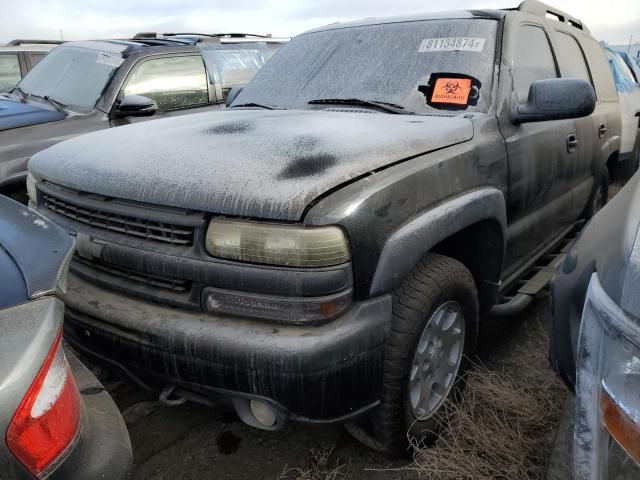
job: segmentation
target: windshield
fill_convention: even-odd
[[[444,110],[487,111],[490,104],[495,52],[495,40],[498,22],[490,19],[432,20],[340,28],[300,35],[291,41],[261,69],[235,100],[233,106],[250,104],[269,105],[275,108],[327,108],[327,105],[308,105],[310,101],[325,99],[356,99],[379,102],[400,106],[407,112],[424,113],[440,113]],[[440,88],[440,83],[435,81],[436,76],[443,81],[442,86],[449,92],[455,90],[450,86],[457,82],[459,95],[448,103],[431,102],[435,97],[435,88]]]
[[[40,97],[47,96],[56,101],[66,105],[71,109],[80,112],[85,112],[93,109],[114,73],[123,60],[119,56],[90,49],[68,46],[62,46],[56,48],[39,62],[22,80],[18,85],[24,93]]]

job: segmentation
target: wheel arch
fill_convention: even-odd
[[[471,271],[479,291],[482,311],[494,302],[499,283],[504,255],[506,232],[506,205],[503,193],[498,189],[490,187],[468,192],[440,204],[407,223],[390,236],[384,247],[375,272],[370,292],[372,296],[387,292],[398,286],[421,258],[429,252],[444,254],[462,262]]]

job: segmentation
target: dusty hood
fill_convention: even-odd
[[[223,214],[270,219],[299,220],[305,208],[313,199],[344,182],[391,163],[471,139],[474,132],[471,121],[462,117],[436,117],[367,113],[351,113],[324,111],[251,111],[244,110],[197,114],[141,123],[85,135],[56,145],[35,155],[30,161],[29,168],[36,176],[70,188],[118,198]]]

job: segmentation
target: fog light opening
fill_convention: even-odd
[[[285,410],[275,403],[258,398],[236,397],[232,397],[232,402],[237,414],[242,421],[250,426],[258,429],[272,431],[279,430],[283,427],[286,416]]]
[[[275,425],[277,421],[277,418],[275,412],[272,407],[265,403],[261,401],[255,400],[250,400],[250,408],[252,413],[254,417],[258,422],[266,427],[271,427]]]

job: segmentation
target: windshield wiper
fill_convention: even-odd
[[[22,100],[25,101],[31,96],[31,94],[23,90],[21,87],[17,86],[10,91],[10,93],[18,92],[19,93]]]
[[[349,105],[369,107],[377,108],[391,113],[400,114],[413,114],[413,112],[407,112],[403,106],[392,103],[373,100],[366,100],[354,98],[327,98],[323,99],[319,99],[308,101],[307,104],[326,104]]]
[[[266,109],[271,110],[285,110],[285,109],[281,107],[264,104],[255,103],[251,102],[252,103],[248,103],[236,105],[233,105],[229,108],[248,107],[253,107]]]
[[[66,113],[65,109],[67,105],[53,98],[48,95],[45,95],[41,97],[38,97],[43,99],[53,106],[57,110],[62,113]]]

